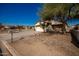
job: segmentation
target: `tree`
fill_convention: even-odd
[[[42,12],[40,13],[43,20],[49,20],[53,17],[52,16],[56,14],[57,10],[56,9],[56,5],[58,4],[44,4],[43,7]],[[54,11],[55,9],[55,13]]]
[[[72,16],[72,17],[77,14],[77,11],[79,11],[79,4],[65,3],[67,4],[63,3],[52,3],[54,4],[50,3],[50,5],[48,2],[47,4],[43,4],[43,7],[41,11],[40,12],[40,16],[43,21],[49,20],[50,22],[51,19],[55,20],[59,21],[58,20],[62,22],[64,26],[63,28],[65,28],[66,21],[68,20],[67,17],[68,16]],[[58,19],[55,19],[56,18]],[[66,19],[65,20],[65,18],[66,18]]]
[[[40,15],[43,20],[49,20],[52,19],[54,16],[57,16],[62,18],[64,18],[65,16],[72,16],[72,13],[75,15],[77,12],[76,11],[78,11],[79,10],[79,4],[71,4],[71,3],[67,3],[65,4],[65,3],[53,3],[54,4],[50,3],[50,4],[48,3],[48,4],[43,4],[43,7],[42,10],[40,11]],[[72,10],[73,10],[73,11]],[[72,12],[71,11],[72,11]],[[74,12],[75,11],[75,12]]]

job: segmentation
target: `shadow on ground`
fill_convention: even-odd
[[[0,56],[3,56],[2,53],[1,47],[0,49]]]

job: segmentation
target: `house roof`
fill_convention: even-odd
[[[58,21],[52,20],[50,23],[53,25],[58,25],[63,23]],[[41,24],[39,23],[43,24],[41,23],[45,23],[43,22],[38,22],[34,25],[37,26]],[[47,21],[46,21],[47,23],[49,22]]]
[[[39,22],[35,24],[35,26],[40,25],[40,22]]]
[[[58,24],[56,25],[61,24],[63,23],[58,21],[52,20],[51,23],[53,25]]]

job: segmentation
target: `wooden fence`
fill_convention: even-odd
[[[0,43],[1,41],[1,45],[2,55],[5,56],[19,56],[19,54],[14,48],[10,46],[8,42],[4,40],[1,40]]]

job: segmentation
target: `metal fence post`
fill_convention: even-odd
[[[11,43],[13,43],[13,31],[12,30],[10,31],[11,35]]]

